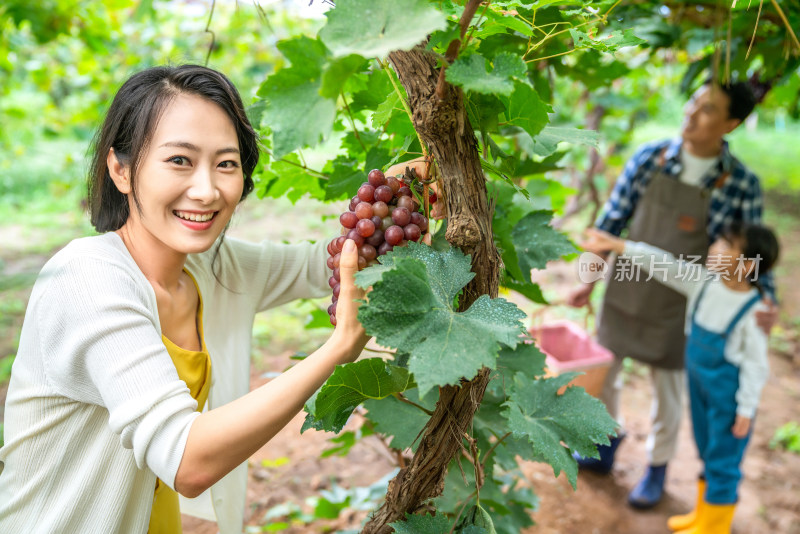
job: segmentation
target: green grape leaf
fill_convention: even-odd
[[[329,174],[329,178],[325,186],[325,200],[330,200],[337,199],[354,195],[366,178],[362,169],[358,166],[358,162],[353,160],[340,157],[332,161],[332,170]]]
[[[440,514],[434,516],[428,515],[416,515],[406,514],[406,521],[397,521],[390,524],[396,534],[449,534],[451,531],[451,523],[447,516]]]
[[[267,126],[272,130],[273,140],[273,157],[279,158],[298,148],[316,145],[331,132],[336,114],[336,100],[320,96],[322,66],[327,60],[324,46],[319,42],[305,37],[282,42],[277,46],[292,63],[290,67],[283,68],[271,75],[263,82],[258,91],[257,96],[266,101],[262,116],[261,125]]]
[[[502,286],[510,290],[517,292],[532,301],[541,304],[549,304],[543,293],[541,288],[538,283],[519,282],[508,276],[504,276],[501,282]]]
[[[559,389],[569,383],[578,373],[566,373],[553,378],[533,380],[521,373],[516,373],[510,389],[509,399],[504,405],[507,409],[504,413],[514,437],[527,437],[534,449],[534,454],[539,455],[553,467],[555,477],[563,470],[574,489],[577,479],[577,465],[571,454],[573,450],[584,456],[597,457],[596,443],[609,444],[608,435],[613,433],[617,425],[599,400],[589,395],[581,387],[567,387],[563,394],[558,394]]]
[[[527,73],[527,68],[522,58],[518,55],[504,51],[493,59],[493,69],[488,73],[486,69],[486,59],[479,54],[474,54],[464,58],[460,57],[446,70],[446,78],[451,83],[462,86],[464,90],[482,93],[509,95],[514,91],[514,80],[524,81]]]
[[[309,416],[303,426],[304,431],[309,425],[313,428],[336,432],[340,431],[355,408],[367,399],[379,399],[395,393],[401,392],[413,386],[413,380],[407,370],[388,364],[380,358],[371,358],[338,366],[316,395],[312,403],[305,404]]]
[[[375,336],[379,344],[410,354],[409,366],[423,395],[436,386],[458,383],[462,377],[472,378],[482,366],[494,367],[500,343],[511,346],[516,345],[523,330],[521,320],[526,315],[513,304],[500,298],[494,299],[482,294],[465,312],[456,312],[454,302],[457,294],[474,275],[469,270],[469,258],[454,247],[443,253],[412,241],[407,252],[400,248],[387,255],[379,271],[380,279],[376,282],[376,273],[367,269],[356,276],[356,283],[363,287],[365,283],[373,285],[368,302],[359,309],[359,319],[369,334]]]
[[[320,94],[326,98],[336,99],[342,91],[346,83],[350,76],[362,70],[366,67],[366,61],[363,57],[354,54],[339,58],[334,60],[327,64],[322,73],[321,81]]]
[[[532,139],[532,143],[530,147],[526,147],[528,152],[541,157],[546,157],[556,152],[559,142],[565,142],[575,144],[582,144],[596,147],[599,143],[599,135],[597,131],[572,128],[558,127],[550,127],[548,126]]]
[[[395,111],[401,107],[400,98],[396,91],[392,91],[387,95],[386,99],[380,104],[377,107],[371,118],[372,128],[381,128],[390,120]]]
[[[537,135],[549,122],[549,118],[548,114],[553,111],[552,107],[548,104],[541,100],[536,91],[531,87],[524,83],[516,82],[514,85],[514,90],[510,97],[505,98],[506,106],[506,123],[510,125],[517,126],[523,129],[532,137]]]
[[[310,314],[309,318],[305,325],[303,329],[332,328],[330,318],[326,310],[322,309],[314,309]]]
[[[514,374],[520,372],[527,376],[532,378],[544,375],[545,369],[545,362],[546,356],[532,343],[520,343],[515,348],[503,347],[498,356],[497,365],[497,369],[504,377],[504,379],[510,383]]]
[[[367,416],[375,425],[377,431],[387,436],[391,436],[390,447],[401,450],[409,448],[415,451],[418,445],[420,432],[430,418],[425,412],[392,396],[377,400],[370,399],[363,404],[368,412]],[[427,406],[418,399],[418,395],[413,395],[414,389],[404,392],[405,396],[414,402],[423,406],[432,411],[434,406]]]
[[[612,52],[624,47],[646,44],[648,42],[633,35],[633,29],[616,30],[609,34],[594,39],[586,33],[571,27],[569,32],[573,40],[574,48],[592,48],[604,52]]]
[[[261,182],[265,185],[257,191],[259,198],[269,197],[276,198],[287,197],[292,203],[296,203],[302,196],[308,195],[312,198],[320,199],[324,198],[324,191],[319,177],[303,169],[299,157],[295,154],[289,154],[280,160],[276,160],[270,163],[269,170],[264,171],[261,176]]]
[[[537,210],[526,215],[515,225],[512,231],[512,238],[519,261],[520,268],[525,274],[525,282],[531,282],[530,275],[531,269],[544,269],[547,262],[578,251],[568,238],[550,226],[550,221],[552,217],[552,212],[547,210]]]
[[[448,25],[445,15],[425,0],[407,0],[400,2],[393,0],[337,0],[335,7],[326,13],[327,21],[319,33],[320,38],[336,57],[357,54],[366,57],[385,57],[393,50],[408,50],[420,43],[433,31],[444,29]]]

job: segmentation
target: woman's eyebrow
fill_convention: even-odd
[[[172,142],[167,142],[159,146],[159,148],[166,147],[171,147],[184,148],[192,151],[199,152],[201,149],[197,146],[189,142],[185,141],[170,141]],[[227,153],[234,153],[239,154],[240,150],[236,147],[226,147],[220,149],[216,151],[216,155]]]

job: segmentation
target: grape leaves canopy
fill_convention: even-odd
[[[528,512],[536,505],[532,491],[510,482],[518,473],[517,458],[546,462],[576,485],[577,469],[571,453],[593,456],[616,426],[600,402],[574,387],[558,393],[571,376],[543,378],[543,357],[526,337],[523,312],[497,294],[501,285],[543,303],[542,294],[529,272],[577,249],[549,224],[559,189],[541,177],[564,156],[563,145],[597,147],[598,133],[572,125],[554,104],[555,80],[564,76],[585,86],[584,99],[608,106],[610,83],[631,72],[625,58],[641,53],[657,60],[660,49],[692,50],[683,84],[691,90],[706,68],[721,78],[757,77],[766,84],[795,83],[800,46],[790,28],[799,26],[800,9],[781,14],[765,5],[762,15],[741,5],[603,1],[466,2],[414,0],[338,0],[317,36],[294,37],[277,44],[289,64],[265,79],[250,114],[271,145],[258,177],[261,196],[309,196],[336,202],[353,196],[371,168],[385,169],[394,162],[425,154],[437,173],[447,217],[431,248],[413,243],[383,256],[380,264],[358,273],[357,283],[374,288],[358,315],[370,335],[394,353],[391,359],[372,358],[340,367],[307,406],[306,427],[339,432],[353,410],[363,403],[369,423],[395,448],[413,452],[389,487],[385,504],[370,517],[363,532],[517,532],[532,523]],[[308,169],[301,151],[336,136],[341,150],[318,170]],[[764,60],[782,46],[781,60]],[[433,502],[438,512],[426,516]]]

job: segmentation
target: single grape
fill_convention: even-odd
[[[386,242],[393,246],[396,245],[402,241],[404,237],[403,229],[400,226],[394,225],[386,229],[384,233],[384,238]]]
[[[337,305],[338,301],[334,300],[330,306],[329,307],[329,314],[334,315],[336,314]]]
[[[404,226],[410,222],[411,212],[407,208],[399,206],[393,210],[391,215],[392,219],[395,224],[400,226]]]
[[[397,191],[396,195],[400,196],[404,196],[411,197],[412,195],[411,189],[407,186],[403,186]]]
[[[394,247],[390,244],[388,242],[384,242],[378,247],[377,252],[379,256],[385,255],[387,252],[392,251]]]
[[[359,203],[356,207],[354,214],[357,218],[357,220],[364,219],[370,219],[373,215],[373,208],[371,203],[364,201]]]
[[[375,247],[368,243],[366,243],[361,247],[359,249],[359,255],[365,259],[368,262],[375,259],[377,255],[377,251]]]
[[[333,289],[333,295],[338,298],[338,297],[340,293],[340,284],[337,284]]]
[[[381,170],[377,169],[372,169],[368,174],[368,183],[375,187],[383,186],[386,182],[384,174]]]
[[[420,227],[413,223],[409,223],[403,228],[404,232],[404,236],[406,240],[413,241],[418,241],[421,236],[421,232]]]
[[[433,204],[434,203],[438,200],[438,197],[435,191],[431,190],[429,190],[429,203]]]
[[[388,216],[389,212],[388,202],[377,201],[372,205],[374,214],[382,218]]]
[[[352,239],[355,243],[357,247],[359,247],[364,244],[364,238],[360,235],[356,229],[351,229],[346,236],[348,239]],[[339,266],[337,262],[336,267]]]
[[[334,265],[334,260],[335,256],[329,256],[326,262],[328,268],[330,269],[334,269],[338,265]]]
[[[372,202],[374,199],[374,194],[375,188],[368,183],[364,183],[359,189],[357,195],[359,199],[364,202]]]
[[[335,277],[331,276],[329,279],[329,286],[332,288],[339,284],[339,279],[338,281]]]
[[[346,236],[341,236],[336,238],[336,241],[335,250],[338,254],[342,249],[346,240]]]
[[[334,268],[338,268],[340,264],[340,262],[341,254],[336,254],[335,256],[331,257],[332,263],[332,269]]]
[[[333,303],[329,305],[327,309],[327,313],[330,315],[333,315],[334,304]]]
[[[357,196],[359,195],[356,195],[350,199],[349,210],[353,212],[356,206],[362,200]]]
[[[372,221],[375,226],[376,229],[380,229],[382,226],[382,218],[376,215],[372,215],[374,216],[370,219]]]
[[[365,268],[367,264],[367,260],[363,257],[362,256],[358,256],[358,270],[361,270]]]
[[[364,242],[374,247],[378,247],[382,243],[384,242],[384,232],[381,228],[376,228],[375,232],[369,237]]]
[[[411,222],[419,226],[420,230],[423,232],[427,231],[428,227],[428,221],[426,217],[422,214],[418,212],[411,212]]]
[[[357,222],[359,218],[356,213],[352,211],[348,211],[340,214],[339,220],[343,227],[351,229],[355,227]]]
[[[395,195],[402,186],[402,184],[397,178],[393,176],[388,176],[390,177],[386,177],[386,185],[391,188]]]
[[[394,223],[391,216],[387,216],[382,219],[382,223],[381,227],[384,231],[389,227],[393,225]]]
[[[387,203],[391,201],[394,195],[393,190],[389,186],[385,185],[381,185],[375,189],[374,193],[374,197],[376,201],[381,201]]]
[[[416,211],[415,207],[416,203],[414,199],[410,197],[406,196],[402,196],[398,198],[397,205],[399,207],[403,207],[407,209],[411,212]]]
[[[357,223],[356,230],[360,236],[364,238],[370,237],[375,231],[375,224],[369,219],[362,219]]]
[[[330,321],[333,326],[336,326],[337,322],[335,314],[330,316]]]
[[[333,269],[333,278],[335,278],[337,282],[340,281],[340,270],[338,267]]]

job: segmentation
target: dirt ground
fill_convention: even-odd
[[[667,516],[687,511],[695,501],[695,478],[699,468],[687,417],[682,427],[678,457],[669,464],[665,500],[651,511],[639,512],[627,507],[626,496],[643,472],[650,400],[648,376],[633,371],[628,374],[628,384],[623,394],[623,412],[627,437],[620,447],[615,467],[611,475],[580,474],[575,493],[564,477],[554,478],[550,466],[530,463],[524,465],[525,483],[530,484],[541,500],[539,508],[531,514],[537,526],[524,530],[525,534],[667,534],[665,523]],[[777,428],[790,421],[800,421],[800,339],[795,331],[800,317],[800,286],[793,282],[800,277],[800,227],[795,218],[789,229],[779,233],[785,248],[778,276],[779,293],[782,299],[780,337],[784,340],[770,352],[771,375],[764,393],[753,437],[744,465],[745,479],[740,490],[741,502],[734,521],[734,534],[800,534],[800,455],[769,448],[769,442]],[[303,505],[305,499],[333,486],[351,487],[368,485],[382,478],[394,468],[393,458],[377,438],[370,436],[354,447],[347,457],[319,458],[320,451],[330,447],[328,434],[312,431],[300,435],[302,414],[250,459],[247,524],[254,526],[262,525],[265,512],[276,505],[288,503]],[[367,511],[345,511],[338,519],[293,526],[278,531],[297,534],[306,534],[358,528]],[[271,354],[264,349],[265,368],[253,369],[251,383],[254,388],[266,382],[270,372],[280,372],[290,363],[289,353]],[[217,532],[215,523],[184,516],[184,534],[213,534]],[[43,263],[44,258],[5,257],[5,274],[10,274],[9,269],[28,270]],[[547,284],[566,287],[571,281],[567,267],[555,265],[542,276],[549,277]],[[6,388],[0,386],[0,421]],[[1,339],[0,349],[6,349],[13,339]],[[26,291],[16,291],[16,296],[27,301]],[[305,238],[300,236],[268,236],[282,239]],[[348,428],[358,427],[358,417],[354,417]]]

